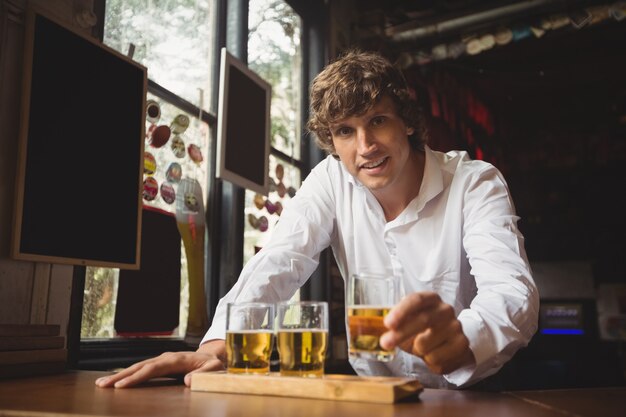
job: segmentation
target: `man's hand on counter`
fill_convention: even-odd
[[[226,356],[225,349],[225,342],[221,340],[214,340],[202,344],[196,352],[167,352],[157,357],[139,362],[113,375],[97,379],[95,382],[98,387],[107,388],[107,387],[124,388],[133,386],[153,378],[179,374],[184,374],[185,385],[190,386],[192,373],[204,371],[212,371],[223,370]]]

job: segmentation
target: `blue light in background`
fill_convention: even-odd
[[[573,329],[553,328],[545,328],[540,330],[542,334],[559,335],[581,335],[585,332],[581,329]]]

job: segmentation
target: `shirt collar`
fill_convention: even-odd
[[[424,171],[419,193],[416,199],[416,206],[418,212],[431,200],[443,191],[443,175],[441,167],[437,158],[432,150],[426,145],[424,145],[425,161]]]

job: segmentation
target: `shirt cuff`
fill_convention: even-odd
[[[463,332],[468,339],[469,343],[469,347],[473,354],[475,361],[474,363],[460,368],[450,373],[443,375],[446,380],[458,387],[466,385],[490,374],[489,372],[484,372],[485,364],[488,371],[491,367],[487,365],[490,360],[496,353],[493,348],[495,346],[490,331],[476,312],[469,309],[465,309],[459,314],[458,318],[462,325]],[[493,369],[493,373],[498,369]]]

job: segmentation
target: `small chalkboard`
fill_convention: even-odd
[[[28,9],[26,22],[18,165],[16,180],[16,200],[13,231],[12,256],[16,259],[80,265],[102,266],[138,269],[140,256],[141,198],[147,81],[147,69],[99,42],[71,29],[58,21],[34,9]]]
[[[241,187],[266,195],[269,191],[269,174],[271,89],[270,85],[241,61],[229,53],[223,47],[221,57],[221,67],[219,89],[218,134],[216,170],[217,176]]]

